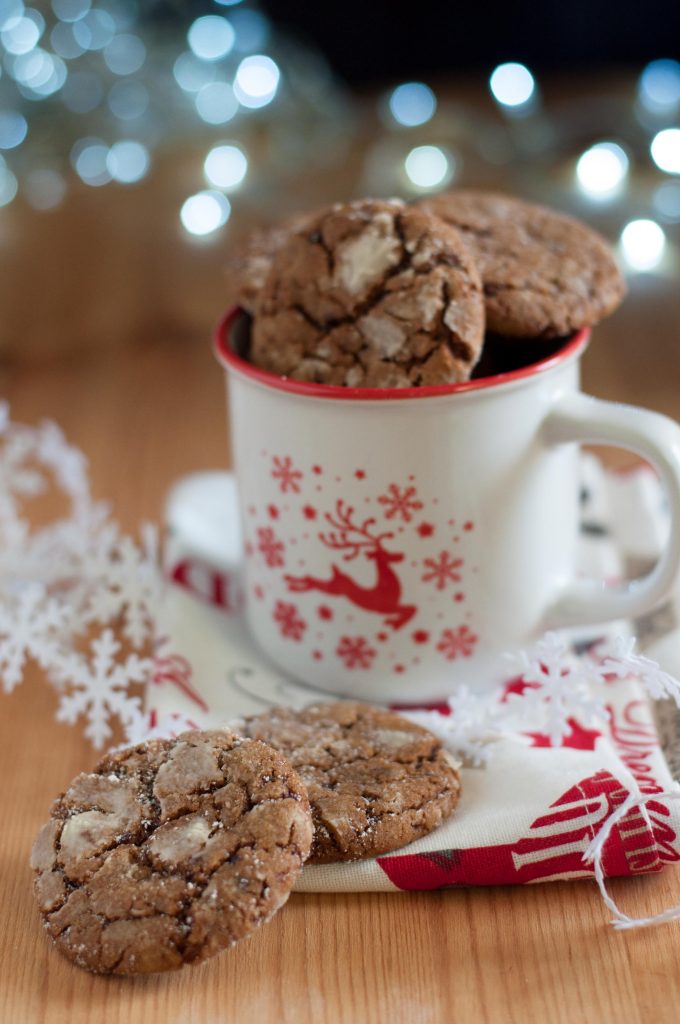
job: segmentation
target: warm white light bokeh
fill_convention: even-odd
[[[404,167],[407,177],[412,185],[421,190],[435,189],[449,183],[453,177],[455,170],[455,161],[452,155],[437,146],[425,145],[413,148],[405,158]]]
[[[180,213],[180,219],[183,226],[188,233],[198,236],[209,235],[225,224],[231,214],[231,207],[229,201],[222,193],[210,190],[205,190],[189,197],[182,206]]]
[[[509,62],[498,66],[490,77],[489,85],[493,96],[499,104],[510,108],[523,106],[531,100],[535,92],[535,80],[528,68],[523,63]]]
[[[655,164],[663,171],[674,174],[680,174],[680,128],[668,128],[657,133],[651,143],[650,151]]]
[[[391,115],[398,124],[407,127],[419,126],[428,122],[434,115],[437,105],[435,94],[426,84],[419,82],[407,82],[396,87],[390,95],[388,103]]]
[[[208,154],[204,163],[204,169],[206,177],[211,184],[222,189],[232,189],[238,187],[245,178],[248,168],[248,160],[242,149],[232,144],[225,144],[213,148]]]
[[[625,226],[621,234],[621,251],[626,264],[633,271],[649,271],[658,267],[663,258],[666,245],[666,237],[662,228],[654,221],[647,219],[638,219],[630,222]]]
[[[582,154],[576,165],[576,177],[581,190],[592,198],[610,198],[619,193],[627,175],[629,167],[629,159],[624,149],[616,142],[604,141],[591,147]]]

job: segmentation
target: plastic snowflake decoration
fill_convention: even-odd
[[[528,724],[547,734],[553,746],[560,746],[564,737],[571,732],[570,718],[574,718],[582,725],[604,727],[609,717],[605,701],[596,689],[602,683],[603,673],[597,665],[588,659],[580,659],[575,656],[566,642],[555,633],[549,632],[529,651],[523,651],[513,658],[519,668],[522,681],[527,684],[522,693],[509,693],[506,698],[508,710],[520,710],[524,729]]]
[[[29,584],[21,590],[14,600],[0,605],[0,674],[5,692],[11,692],[21,680],[26,662],[30,657],[44,668],[52,662],[57,650],[59,631],[65,620],[65,613],[56,600],[47,597],[46,588],[39,584]]]
[[[141,697],[129,695],[128,688],[131,683],[143,683],[151,671],[152,661],[132,653],[124,660],[116,659],[122,647],[110,629],[106,629],[93,640],[89,660],[73,650],[58,657],[50,672],[65,689],[60,699],[56,717],[58,721],[74,724],[80,715],[84,715],[87,721],[85,734],[97,749],[113,734],[108,719],[117,718],[125,730],[126,738],[138,732],[142,718]]]
[[[451,557],[450,553],[444,550],[435,558],[427,558],[423,560],[423,566],[427,571],[421,576],[422,582],[433,582],[438,590],[443,590],[451,583],[460,582],[461,576],[458,570],[463,566],[463,560],[459,558],[455,559]]]
[[[671,698],[680,708],[680,683],[673,676],[661,669],[658,663],[643,655],[635,653],[636,638],[625,639],[619,636],[614,642],[611,652],[605,657],[600,666],[601,675],[622,679],[633,677],[639,680],[650,697],[655,700]]]
[[[41,426],[37,442],[37,452],[39,460],[45,465],[51,468],[58,484],[65,493],[70,495],[75,506],[85,506],[89,504],[90,496],[87,459],[80,450],[68,444],[60,427],[52,421],[46,421]]]
[[[393,483],[388,486],[387,493],[378,497],[378,502],[385,506],[385,519],[392,519],[398,517],[405,523],[411,522],[413,512],[423,509],[423,503],[416,496],[416,487],[408,486],[403,489]]]
[[[302,472],[294,468],[290,456],[280,457],[274,456],[271,475],[274,479],[278,480],[281,493],[300,493],[300,487],[299,482],[303,476]]]
[[[6,541],[11,538],[24,544],[30,532],[27,522],[21,513],[22,502],[45,492],[53,481],[70,500],[72,517],[78,518],[92,506],[90,495],[86,460],[82,452],[67,443],[60,428],[52,421],[45,421],[35,428],[11,422],[7,403],[0,403],[0,529]]]
[[[376,655],[376,651],[363,636],[356,637],[342,636],[335,653],[348,669],[368,669]]]
[[[3,433],[3,443],[0,453],[0,538],[4,546],[23,544],[28,532],[28,528],[20,513],[21,504],[24,499],[37,496],[45,490],[45,480],[38,470],[30,465],[30,461],[35,452],[35,443],[30,433],[26,431],[9,431],[6,427]]]
[[[141,743],[151,739],[169,739],[174,738],[184,732],[198,729],[199,725],[194,720],[176,712],[170,712],[159,717],[154,710],[145,715],[139,715],[126,730],[126,742],[116,749],[121,749],[126,746]]]
[[[32,660],[42,667],[47,677],[60,691],[59,720],[74,722],[82,715],[87,721],[86,735],[99,747],[112,733],[110,722],[117,719],[128,735],[142,728],[141,700],[128,689],[153,677],[154,663],[150,653],[157,648],[158,617],[162,592],[157,530],[150,526],[142,527],[140,544],[123,534],[104,503],[92,501],[85,455],[67,443],[60,428],[47,420],[35,427],[12,423],[7,405],[0,402],[0,677],[4,690],[11,691],[21,680],[27,663]],[[69,502],[69,513],[41,527],[31,528],[26,506],[35,496],[56,490]],[[112,629],[116,628],[139,653],[125,655]],[[165,654],[159,670],[177,669],[179,653]],[[91,651],[89,658],[81,653],[86,643]],[[144,646],[150,656],[140,657]]]
[[[508,734],[502,723],[503,707],[499,700],[500,691],[482,694],[475,694],[462,684],[448,700],[450,714],[444,715],[437,711],[399,711],[406,717],[428,729],[438,736],[447,748],[462,759],[469,766],[480,767],[486,764],[493,751],[493,744],[504,736]]]
[[[160,599],[161,584],[157,561],[155,529],[146,523],[143,531],[142,546],[138,547],[130,537],[124,535],[114,547],[90,599],[87,614],[89,621],[105,623],[122,615],[124,635],[136,649],[141,649],[147,640],[151,638],[154,626],[153,609],[157,607]]]

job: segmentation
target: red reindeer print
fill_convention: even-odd
[[[354,579],[335,564],[331,565],[331,579],[321,579],[309,575],[301,576],[286,575],[285,579],[289,589],[294,592],[318,591],[345,598],[358,607],[383,616],[385,624],[397,631],[410,621],[417,611],[415,606],[402,603],[402,584],[392,565],[404,560],[405,554],[386,550],[382,541],[394,537],[392,531],[376,535],[370,531],[376,522],[375,518],[368,518],[360,525],[353,521],[354,509],[337,500],[335,517],[328,512],[325,518],[334,529],[330,533],[318,535],[328,549],[342,551],[344,561],[352,561],[362,552],[365,558],[375,561],[377,575],[374,584],[369,587],[358,584]]]

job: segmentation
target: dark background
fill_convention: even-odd
[[[680,56],[680,2],[675,0],[640,2],[601,0],[507,0],[495,3],[418,0],[409,3],[380,0],[347,3],[340,0],[266,0],[260,5],[278,24],[315,43],[327,57],[336,72],[353,85],[368,85],[389,79],[424,78],[474,69],[491,70],[499,63],[512,60],[523,62],[539,72],[551,69],[589,72],[604,67],[639,67],[651,59]]]

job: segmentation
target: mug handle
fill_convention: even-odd
[[[634,618],[648,611],[665,598],[672,587],[680,568],[680,426],[666,416],[632,406],[601,400],[579,393],[570,393],[562,396],[543,422],[542,438],[549,445],[577,442],[609,445],[631,450],[651,463],[658,472],[669,503],[671,515],[671,532],[665,549],[654,568],[645,577],[611,586],[594,580],[576,581],[565,586],[549,609],[541,626],[548,629],[590,625],[618,619]]]

